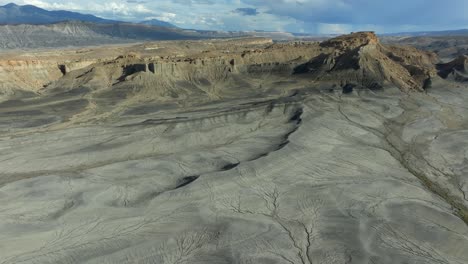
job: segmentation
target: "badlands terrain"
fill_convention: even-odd
[[[467,57],[461,56],[444,60],[431,50],[423,51],[408,46],[384,44],[371,32],[360,32],[320,42],[294,42],[276,43],[266,38],[250,38],[194,41],[184,40],[54,50],[2,51],[0,58],[0,264],[37,263],[227,263],[251,264],[258,263],[310,264],[323,263],[351,264],[443,263],[468,264],[468,88]]]

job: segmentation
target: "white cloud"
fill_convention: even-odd
[[[451,0],[449,5],[446,1],[434,0],[323,0],[152,0],[71,0],[67,1],[51,0],[0,0],[1,5],[12,1],[21,4],[30,4],[49,9],[61,9],[89,13],[106,18],[129,21],[140,21],[149,18],[153,18],[173,23],[181,27],[189,28],[223,30],[250,30],[254,29],[273,30],[285,30],[297,32],[336,33],[343,33],[351,31],[376,29],[380,31],[393,31],[439,29],[458,28],[468,24],[468,0]],[[233,10],[241,10],[256,9],[258,13],[250,16],[243,16]]]
[[[352,27],[350,25],[340,24],[320,24],[319,23],[318,28],[319,33],[324,34],[342,34],[349,33],[351,30],[352,32]]]
[[[162,14],[155,16],[153,16],[145,17],[145,20],[148,20],[155,19],[167,22],[172,22],[176,21],[177,15],[174,13],[167,12],[163,12]]]
[[[61,3],[59,2],[50,2],[38,0],[25,0],[23,1],[19,1],[18,0],[19,4],[29,5],[33,5],[42,8],[52,10],[62,9],[65,10],[79,10],[81,6],[76,3],[72,2]]]

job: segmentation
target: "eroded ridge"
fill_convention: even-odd
[[[263,39],[214,41],[210,44],[199,42],[166,42],[123,48],[124,55],[107,50],[99,60],[73,68],[64,63],[58,69],[60,77],[40,89],[5,97],[0,109],[0,263],[172,263],[277,263],[300,264],[323,263],[439,263],[460,264],[468,262],[467,183],[468,89],[461,80],[450,76],[464,76],[463,59],[436,66],[433,62],[434,54],[381,44],[372,32],[363,32],[318,43],[273,43]],[[232,47],[228,53],[225,47],[227,41]],[[206,52],[207,45],[217,48]],[[94,55],[92,48],[83,52]]]

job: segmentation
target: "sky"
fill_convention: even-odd
[[[91,14],[110,19],[137,22],[150,19],[157,19],[172,23],[180,27],[193,29],[242,31],[253,30],[282,31],[301,33],[326,34],[338,34],[364,30],[371,30],[381,33],[440,30],[468,28],[468,0],[72,0],[68,1],[48,0],[0,0],[1,5],[12,2],[18,4],[29,4],[51,10],[67,10]]]

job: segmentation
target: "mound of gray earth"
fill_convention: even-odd
[[[4,134],[0,141],[0,213],[0,243],[2,264],[13,263],[464,263],[468,262],[467,191],[467,111],[464,105],[468,95],[468,88],[434,89],[430,93],[401,96],[399,91],[344,94],[315,93],[261,102],[227,102],[188,111],[141,115],[112,124],[73,127],[51,131],[42,131],[29,128],[20,133]],[[3,112],[2,118],[19,125],[26,112]]]
[[[426,65],[428,56],[415,52],[413,57],[390,58],[389,48],[381,47],[366,35],[362,38],[352,38],[343,50],[342,42],[326,42],[331,46],[285,44],[220,55],[205,52],[205,58],[150,59],[133,55],[95,62],[75,70],[63,68],[65,74],[43,89],[0,101],[0,264],[35,263],[159,263],[164,264],[201,263],[356,264],[369,263],[468,264],[468,130],[468,86],[433,76],[435,65]],[[331,50],[336,43],[341,53],[320,67],[334,66],[328,76],[344,76],[343,83],[364,80],[361,69],[370,70],[372,65],[382,65],[392,72],[374,70],[373,80],[381,80],[385,87],[381,89],[330,89],[330,79],[316,79],[312,51]],[[354,56],[356,48],[362,52],[355,74],[339,66]],[[421,77],[428,73],[433,80],[431,88],[419,93]],[[406,75],[395,81],[394,68]],[[407,53],[392,47],[393,54]],[[304,73],[293,73],[300,64]],[[405,68],[410,60],[416,68]],[[374,61],[369,54],[381,54]]]

